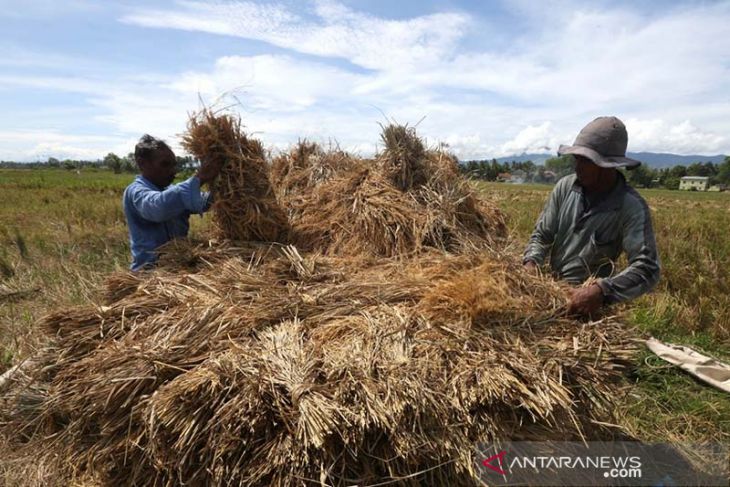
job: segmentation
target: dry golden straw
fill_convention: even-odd
[[[390,125],[384,128],[382,137],[386,149],[373,160],[359,160],[337,151],[324,152],[317,144],[301,142],[292,151],[274,160],[273,168],[279,201],[287,209],[292,229],[291,241],[301,249],[335,255],[405,256],[429,247],[454,252],[501,245],[506,235],[505,218],[495,205],[477,197],[467,182],[459,176],[456,158],[440,150],[427,150],[412,128]]]
[[[49,346],[0,398],[0,478],[12,485],[333,485],[399,484],[404,485],[474,485],[476,473],[473,455],[475,444],[500,439],[572,439],[609,437],[610,401],[623,365],[633,352],[626,330],[611,320],[588,325],[564,317],[564,289],[554,282],[525,272],[517,258],[504,252],[504,218],[494,206],[476,197],[459,177],[452,156],[420,147],[409,130],[385,132],[386,151],[370,162],[303,143],[273,164],[278,202],[274,200],[260,144],[245,137],[236,119],[205,112],[191,119],[185,146],[199,158],[225,157],[227,166],[215,186],[217,231],[229,241],[210,246],[175,240],[162,249],[159,268],[151,272],[110,276],[102,303],[60,310],[42,320]],[[294,245],[261,243],[282,237],[287,226],[281,208],[291,217]]]
[[[232,240],[245,241],[286,241],[288,229],[286,214],[276,201],[268,174],[268,170],[264,151],[260,141],[247,137],[241,127],[240,119],[230,114],[217,115],[208,108],[190,117],[187,131],[183,137],[182,143],[184,148],[200,160],[224,160],[223,168],[212,186],[215,228],[219,237]]]
[[[271,174],[271,179],[279,198],[284,199],[291,197],[295,194],[306,191],[331,178],[336,174],[348,170],[352,170],[358,163],[355,158],[337,148],[326,151],[316,143],[302,140],[287,153],[277,157],[272,161]]]
[[[203,248],[178,243],[168,248],[163,259],[174,262],[179,251],[189,266],[185,272],[164,266],[153,274],[126,275],[112,283],[120,299],[102,307],[75,308],[47,317],[43,325],[54,339],[35,378],[32,400],[19,391],[20,401],[3,407],[17,465],[45,465],[44,476],[60,483],[88,474],[106,485],[174,485],[184,481],[193,485],[290,485],[309,478],[329,485],[366,484],[416,475],[413,482],[469,484],[475,475],[470,457],[476,442],[503,438],[580,438],[580,434],[598,435],[601,428],[590,421],[607,416],[606,405],[620,364],[629,354],[625,332],[613,322],[587,326],[562,317],[563,295],[558,285],[524,273],[518,263],[499,254],[473,253],[456,256],[430,251],[413,260],[349,259],[301,254],[294,249],[261,246]]]

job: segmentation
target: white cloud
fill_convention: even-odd
[[[147,27],[163,27],[208,32],[217,34],[236,35],[244,29],[248,29],[252,38],[270,41],[278,37],[274,33],[288,28],[301,19],[280,5],[266,5],[248,1],[207,3],[196,1],[178,1],[178,10],[150,8],[146,7],[122,17],[122,21]]]
[[[61,159],[97,159],[110,152],[114,152],[118,154],[127,154],[134,145],[135,141],[129,138],[109,136],[83,135],[34,130],[35,131],[0,131],[0,160],[22,160],[29,161],[46,160],[50,157]]]
[[[467,15],[456,13],[443,13],[421,16],[406,20],[387,20],[352,10],[334,1],[321,0],[314,3],[315,20],[306,20],[281,6],[242,1],[206,3],[195,1],[182,1],[179,9],[156,9],[142,8],[123,17],[121,21],[142,26],[194,30],[258,40],[277,46],[319,56],[344,58],[357,65],[372,69],[401,69],[437,63],[441,57],[452,52],[468,22]]]
[[[377,71],[345,82],[353,91],[351,99],[377,100],[385,113],[414,113],[416,119],[436,112],[452,120],[442,109],[463,110],[459,103],[437,99],[437,89],[470,89],[490,93],[535,106],[530,117],[513,129],[526,131],[514,139],[505,141],[508,130],[498,135],[482,133],[474,148],[485,148],[485,141],[499,152],[556,146],[560,142],[569,142],[580,127],[595,116],[605,114],[646,116],[648,112],[660,110],[667,126],[681,124],[686,117],[661,109],[668,104],[713,104],[730,90],[730,77],[725,53],[730,52],[730,3],[673,10],[651,18],[627,9],[593,9],[572,4],[560,17],[547,7],[532,9],[535,30],[515,41],[514,46],[504,53],[485,48],[468,50],[459,46],[465,27],[475,21],[462,13],[448,13],[418,17],[405,21],[390,21],[355,12],[335,2],[316,2],[316,21],[304,20],[279,6],[263,6],[249,2],[217,4],[186,3],[171,16],[143,9],[125,18],[127,22],[164,27],[210,22],[200,30],[257,39],[304,53],[340,57]],[[700,151],[728,149],[726,139],[693,135],[680,145],[665,137],[666,150]],[[533,134],[535,124],[545,132],[545,119],[561,126],[570,140],[556,141],[557,134]],[[462,130],[453,135],[454,128],[442,136],[447,139],[481,132],[475,122],[461,117]],[[316,105],[316,94],[293,101],[292,107]],[[345,75],[326,85],[337,91]],[[644,137],[635,138],[638,147],[648,143]],[[481,102],[484,111],[492,111],[488,102]],[[304,79],[312,73],[299,70]],[[405,109],[401,106],[409,102],[417,103]],[[516,108],[515,116],[526,111]],[[550,18],[549,25],[538,25]],[[535,136],[539,140],[521,140]]]
[[[550,122],[545,122],[536,126],[529,126],[520,131],[515,137],[501,146],[501,155],[528,153],[533,153],[556,152],[558,143],[557,139],[552,131],[552,127]]]
[[[727,56],[730,51],[730,3],[693,5],[650,15],[619,6],[597,9],[567,1],[562,8],[529,2],[528,28],[503,50],[469,43],[468,32],[479,20],[462,12],[443,12],[394,21],[359,12],[332,1],[315,1],[310,12],[298,13],[283,4],[181,1],[166,9],[137,8],[121,20],[138,26],[191,30],[258,40],[287,51],[249,56],[230,54],[213,61],[209,67],[144,77],[95,75],[25,75],[9,72],[0,77],[0,88],[32,87],[83,94],[98,111],[97,121],[108,125],[117,136],[110,144],[135,139],[144,131],[172,139],[184,130],[187,114],[198,106],[198,94],[208,103],[226,91],[237,94],[244,122],[269,145],[282,148],[304,136],[326,142],[331,136],[345,147],[366,154],[374,151],[383,114],[400,122],[420,123],[417,130],[431,142],[445,141],[461,158],[476,158],[555,150],[560,143],[571,143],[582,126],[598,115],[618,115],[628,124],[630,150],[704,154],[730,151],[730,67]],[[99,144],[75,140],[63,149],[96,150],[107,153]]]
[[[362,77],[327,65],[311,62],[306,62],[287,56],[262,55],[250,57],[231,56],[218,59],[212,72],[208,73],[188,72],[168,86],[179,93],[198,92],[210,99],[214,98],[220,94],[234,90],[244,95],[250,109],[296,111],[305,109],[320,101],[329,98],[345,98],[351,95],[352,90]]]
[[[714,154],[725,151],[729,142],[726,136],[700,130],[688,120],[672,125],[660,119],[646,120],[629,119],[625,121],[630,135],[629,144],[630,149],[638,148],[642,151],[669,152],[684,154]]]

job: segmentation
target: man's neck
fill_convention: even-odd
[[[145,176],[145,175],[141,173],[138,175],[142,178],[147,182],[153,186],[160,191],[164,190],[166,188],[160,186],[152,181],[150,178]]]

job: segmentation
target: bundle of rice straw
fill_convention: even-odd
[[[280,203],[287,208],[292,228],[292,242],[302,249],[336,255],[404,256],[430,248],[456,252],[498,245],[506,235],[505,218],[496,206],[476,196],[468,182],[460,176],[456,159],[442,150],[427,150],[412,128],[390,125],[383,129],[384,151],[373,161],[360,160],[337,153],[325,153],[317,145],[300,143],[294,150],[274,162],[275,173],[283,176],[275,178]],[[312,174],[326,174],[313,184]]]
[[[267,163],[262,145],[259,140],[247,137],[241,127],[241,120],[232,114],[217,115],[208,108],[190,116],[187,132],[183,135],[182,144],[185,149],[201,161],[210,160],[224,160],[223,168],[212,186],[214,219],[217,236],[225,239],[241,241],[254,241],[285,242],[288,234],[288,222],[284,211],[277,202],[269,179]]]
[[[611,321],[585,326],[563,317],[563,290],[556,284],[524,272],[518,262],[495,253],[452,255],[434,251],[409,260],[301,256],[294,247],[187,247],[179,241],[162,253],[163,268],[151,274],[123,274],[110,281],[109,304],[64,310],[47,317],[43,325],[53,340],[31,383],[36,405],[19,410],[25,389],[4,397],[2,431],[7,449],[2,458],[5,477],[20,485],[66,485],[79,480],[104,485],[365,485],[391,481],[400,484],[473,485],[476,475],[473,454],[476,443],[501,439],[596,438],[603,430],[593,419],[606,419],[612,381],[618,377],[618,365],[630,355],[622,329]],[[178,261],[181,252],[187,271],[164,263]]]
[[[400,256],[420,250],[420,229],[424,215],[414,200],[398,190],[376,170],[362,167],[347,172],[326,182],[295,198],[289,198],[288,203],[292,217],[292,235],[297,246],[308,251],[319,251],[329,255],[353,255]]]
[[[343,170],[352,170],[358,163],[355,158],[336,147],[325,151],[318,143],[301,140],[287,153],[282,154],[272,160],[271,179],[278,197],[284,199],[300,192],[308,190],[329,179]]]
[[[424,185],[429,180],[429,174],[425,172],[426,168],[424,164],[426,150],[423,143],[416,134],[415,128],[404,125],[390,124],[383,127],[381,138],[385,148],[380,158],[385,172],[391,181],[399,188],[404,191],[416,186]]]

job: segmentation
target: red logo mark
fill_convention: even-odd
[[[501,452],[486,459],[481,463],[486,467],[500,474],[501,475],[505,475],[506,473],[502,468],[502,461],[507,452],[502,450]],[[492,464],[496,459],[499,466],[497,466]]]

